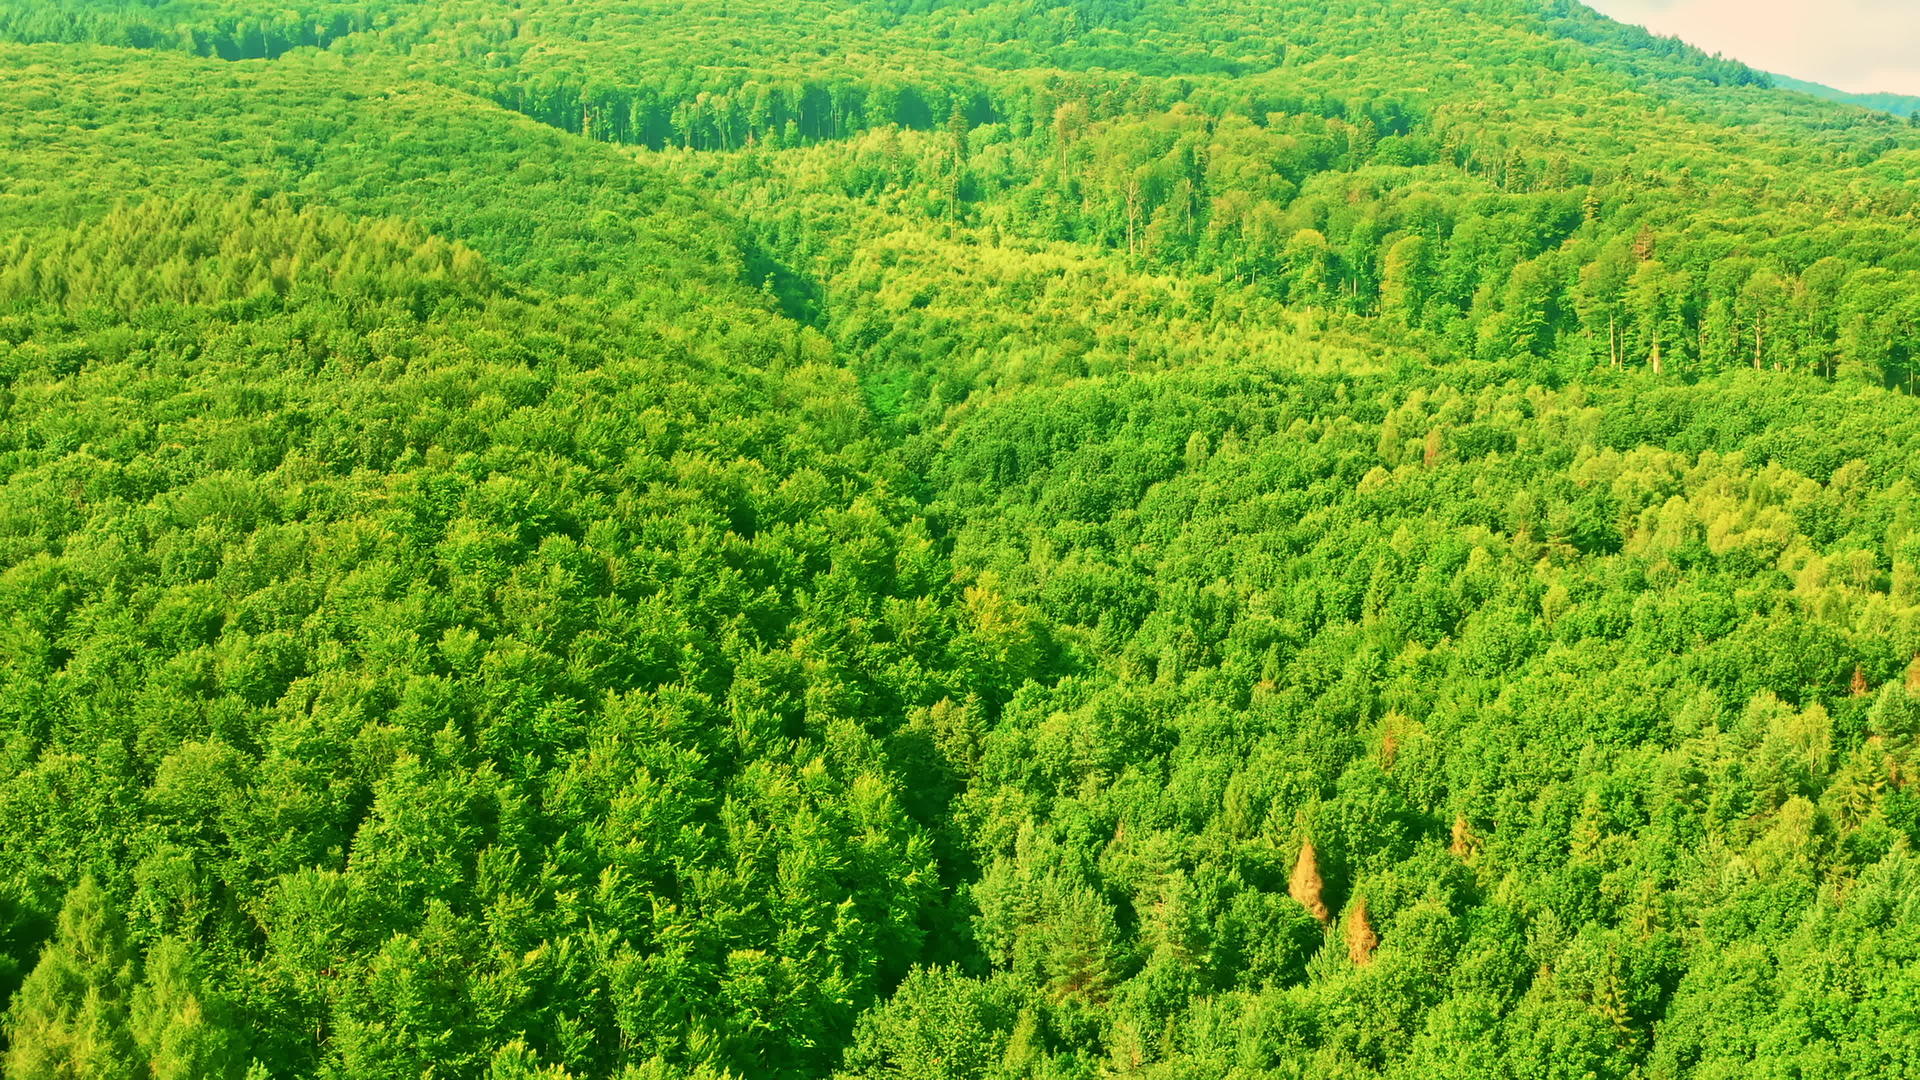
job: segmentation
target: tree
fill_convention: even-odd
[[[1642,262],[1633,275],[1629,289],[1637,341],[1645,353],[1649,367],[1654,375],[1664,374],[1667,365],[1680,350],[1684,337],[1680,314],[1681,292],[1685,280],[1657,260],[1648,259]]]
[[[145,957],[145,977],[133,994],[130,1022],[135,1039],[148,1059],[153,1080],[215,1080],[236,1075],[240,1065],[239,1043],[222,1010],[208,1000],[190,943],[177,938],[164,938]]]
[[[1318,855],[1311,840],[1302,843],[1289,882],[1289,895],[1318,920],[1324,923],[1330,921],[1330,913],[1324,898],[1324,885],[1318,866]]]
[[[949,221],[956,220],[970,154],[969,139],[970,122],[960,100],[956,97],[947,122],[948,146],[951,161],[946,188]]]
[[[1501,310],[1483,324],[1482,331],[1489,359],[1505,359],[1525,354],[1544,355],[1550,350],[1558,303],[1559,275],[1555,260],[1550,256],[1528,261],[1514,268],[1502,297]]]
[[[489,1063],[488,1080],[572,1080],[572,1074],[559,1065],[542,1065],[539,1056],[522,1040],[516,1039],[497,1051]]]
[[[1582,268],[1574,296],[1576,312],[1588,340],[1594,342],[1597,354],[1606,357],[1612,367],[1622,366],[1624,350],[1622,339],[1626,321],[1628,287],[1633,278],[1633,262],[1625,249],[1616,246],[1610,248],[1595,261]]]
[[[1370,964],[1381,941],[1372,926],[1365,896],[1357,896],[1349,906],[1344,919],[1343,933],[1351,963],[1362,966]]]
[[[1283,261],[1286,268],[1286,295],[1290,302],[1306,305],[1324,305],[1332,299],[1336,279],[1335,257],[1325,236],[1317,230],[1303,229],[1295,233],[1286,246]]]
[[[1742,320],[1750,329],[1752,344],[1752,365],[1755,370],[1762,370],[1769,356],[1776,355],[1770,351],[1770,337],[1779,333],[1778,327],[1782,324],[1787,292],[1785,284],[1779,275],[1770,269],[1763,268],[1752,275],[1742,287],[1736,309]],[[1773,366],[1780,366],[1777,360]]]
[[[1021,992],[1006,979],[973,980],[946,969],[917,969],[904,981],[886,1004],[861,1018],[845,1062],[851,1075],[902,1080],[983,1080],[996,1075],[1010,1048],[1010,1041],[1024,1005]]]
[[[89,875],[69,892],[58,919],[56,934],[10,1004],[7,1027],[9,1045],[5,1059],[7,1080],[137,1080],[147,1072],[131,1031],[128,1008],[134,980],[134,962],[126,944],[120,918],[95,880]]]
[[[1476,857],[1484,847],[1484,842],[1480,837],[1474,834],[1464,814],[1457,815],[1451,828],[1449,851],[1454,857],[1469,861]]]
[[[1431,245],[1423,235],[1413,234],[1400,239],[1388,250],[1382,277],[1380,306],[1382,315],[1411,326],[1419,324],[1432,286]]]
[[[1637,233],[1633,245],[1633,253],[1636,260],[1642,263],[1650,262],[1655,258],[1658,252],[1658,241],[1650,225],[1643,224]]]
[[[1796,298],[1803,312],[1800,320],[1805,336],[1804,357],[1808,368],[1828,377],[1833,376],[1839,348],[1840,326],[1843,315],[1842,295],[1846,290],[1851,270],[1846,261],[1829,255],[1813,263],[1801,276],[1801,288]]]

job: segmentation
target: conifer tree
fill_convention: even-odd
[[[150,1061],[153,1080],[215,1080],[235,1074],[238,1055],[233,1032],[224,1024],[218,1008],[208,1003],[189,943],[171,938],[162,941],[147,954],[145,978],[132,996],[131,1025],[136,1040]]]
[[[1464,860],[1472,858],[1478,854],[1483,845],[1481,838],[1474,834],[1464,814],[1456,816],[1451,832],[1450,852],[1453,856]]]
[[[1364,966],[1371,963],[1374,951],[1379,947],[1380,940],[1371,923],[1366,900],[1363,895],[1355,898],[1347,914],[1344,931],[1349,957],[1354,964]]]
[[[127,1006],[133,983],[133,966],[119,916],[95,880],[87,876],[69,894],[58,919],[56,934],[15,996],[8,1014],[5,1080],[135,1080],[145,1074],[131,1033]]]
[[[1318,920],[1324,923],[1329,921],[1330,913],[1324,899],[1324,883],[1318,867],[1317,851],[1311,841],[1305,841],[1301,848],[1289,882],[1289,895]]]

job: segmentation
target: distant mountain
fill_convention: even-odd
[[[1824,85],[1776,74],[1771,76],[1776,88],[1793,91],[1832,101],[1860,106],[1908,117],[1920,114],[1920,97],[1887,93],[1853,94]]]

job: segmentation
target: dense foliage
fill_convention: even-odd
[[[505,5],[468,0],[0,0],[0,875],[0,1070],[9,1080],[324,1077],[1356,1078],[1907,1077],[1920,1063],[1920,259],[1915,249],[1920,133],[1898,119],[1781,90],[1762,74],[1554,0],[1234,4],[1221,0],[586,0]]]

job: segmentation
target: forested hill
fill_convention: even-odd
[[[1816,97],[1891,113],[1911,119],[1916,113],[1920,113],[1920,99],[1910,95],[1887,93],[1854,94],[1816,83],[1776,75],[1771,77],[1778,88],[1809,94]]]
[[[1894,117],[1780,91],[1766,75],[1557,0],[523,0],[0,0],[0,1073],[5,1079],[1032,1080],[1899,1078],[1920,1073],[1920,217],[1920,131]]]

